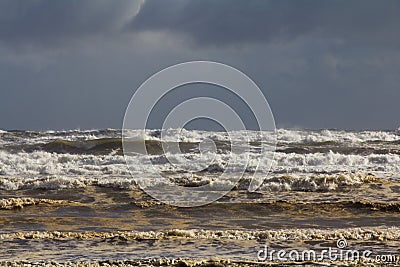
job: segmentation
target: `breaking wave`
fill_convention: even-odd
[[[256,231],[234,230],[207,230],[199,229],[187,230],[171,229],[173,230],[143,232],[133,231],[103,232],[62,232],[54,231],[52,232],[46,231],[24,232],[0,234],[0,240],[25,239],[53,239],[57,240],[80,239],[110,239],[133,240],[155,240],[177,238],[204,239],[227,239],[250,240],[258,239],[271,240],[304,240],[336,240],[339,238],[344,238],[347,240],[400,240],[400,229],[396,227],[387,228],[383,227],[370,227],[368,228],[327,229],[329,230],[319,229],[292,229],[268,230]]]

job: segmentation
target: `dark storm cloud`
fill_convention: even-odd
[[[286,0],[273,1],[263,0],[222,0],[218,1],[210,0],[194,0],[190,1],[178,0],[159,1],[155,0],[147,0],[142,7],[140,13],[134,19],[130,26],[135,31],[168,31],[186,35],[194,39],[199,44],[228,44],[252,42],[262,42],[287,40],[306,35],[314,35],[324,38],[340,39],[349,42],[356,42],[371,45],[378,44],[388,46],[400,44],[400,18],[399,14],[400,6],[400,1],[347,1],[343,0],[333,1],[305,0],[300,1]]]
[[[101,34],[106,34],[116,30],[130,12],[135,14],[139,1],[119,0],[120,1],[97,0],[69,0],[65,1],[43,0],[4,0],[0,2],[0,42],[7,45],[14,46],[24,46],[39,45],[44,46],[56,44],[61,44],[79,38]]]
[[[278,126],[290,127],[363,129],[361,128],[399,128],[400,100],[400,1],[348,1],[228,0],[66,0],[0,0],[0,129],[48,129],[120,127],[125,108],[134,91],[148,77],[164,68],[181,62],[201,59],[222,62],[241,70],[252,78],[264,92],[273,110]]]
[[[146,31],[177,33],[191,38],[198,44],[214,44],[218,45],[280,41],[290,41],[295,38],[313,35],[319,38],[326,38],[344,42],[375,46],[400,47],[400,1],[379,1],[361,0],[347,1],[343,0],[331,1],[305,0],[300,1],[286,0],[271,1],[265,0],[219,0],[166,0],[162,1],[152,0],[121,0],[117,1],[101,0],[71,0],[65,1],[43,0],[28,1],[22,0],[2,0],[0,4],[0,42],[13,46],[46,45],[60,44],[81,38],[99,35],[121,34],[124,28],[135,33]],[[139,6],[144,1],[139,13],[135,16]]]

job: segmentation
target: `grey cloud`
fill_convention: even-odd
[[[134,14],[139,5],[140,1],[136,1],[122,0],[118,1],[98,0],[69,0],[65,1],[43,0],[30,1],[20,0],[4,0],[0,2],[0,42],[6,45],[13,46],[45,46],[57,44],[59,45],[72,40],[84,37],[96,35],[102,35],[112,32],[121,27],[120,24],[127,23],[122,20],[129,16],[129,12]]]
[[[63,45],[67,42],[87,37],[101,35],[120,34],[125,29],[136,33],[146,31],[177,33],[189,37],[199,45],[221,45],[278,41],[289,41],[295,38],[311,35],[334,40],[338,42],[353,43],[370,46],[400,47],[400,2],[393,0],[382,1],[362,0],[347,1],[343,0],[330,1],[308,0],[297,1],[289,0],[217,0],[166,0],[162,1],[150,0],[121,0],[117,1],[103,0],[72,0],[64,1],[42,0],[31,1],[17,0],[2,0],[0,4],[0,42],[12,46],[35,46]],[[138,9],[143,1],[140,12],[135,16]]]
[[[300,1],[286,0],[273,1],[255,0],[244,1],[240,0],[194,0],[190,1],[174,0],[161,1],[147,0],[142,7],[140,13],[134,19],[130,25],[131,29],[135,31],[168,31],[186,35],[194,39],[197,43],[218,45],[251,42],[263,42],[289,40],[301,36],[313,34],[323,38],[338,39],[339,41],[364,43],[366,45],[373,45],[377,43],[381,45],[399,47],[400,41],[400,1],[363,1],[359,0],[351,1],[338,0],[334,1],[304,0]]]
[[[120,127],[125,107],[135,89],[152,74],[168,66],[181,62],[199,59],[217,61],[236,67],[251,77],[260,87],[270,101],[278,126],[320,128],[396,128],[400,125],[399,118],[400,50],[399,39],[400,1],[303,1],[207,0],[146,0],[136,16],[140,1],[72,0],[64,1],[46,0],[0,0],[0,128],[41,129]],[[11,47],[27,47],[12,51]]]

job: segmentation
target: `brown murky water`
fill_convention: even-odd
[[[296,192],[292,191],[275,193],[264,192],[252,193],[240,190],[234,191],[217,202],[204,206],[193,208],[181,208],[169,206],[155,201],[138,189],[126,190],[113,188],[90,186],[78,189],[1,191],[0,198],[4,199],[0,204],[1,246],[0,259],[4,261],[20,261],[39,262],[43,259],[50,259],[61,262],[72,261],[133,260],[160,258],[176,259],[181,258],[201,259],[214,258],[229,259],[234,261],[258,262],[257,254],[266,244],[269,248],[301,251],[309,249],[320,251],[330,247],[335,249],[337,239],[345,238],[348,243],[348,248],[362,250],[371,250],[374,254],[385,253],[400,255],[400,215],[400,205],[397,198],[399,184],[380,179],[376,181],[348,188],[339,192]],[[379,187],[379,202],[375,191]]]

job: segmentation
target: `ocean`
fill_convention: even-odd
[[[377,265],[386,264],[394,266],[400,262],[400,132],[395,130],[367,131],[277,129],[275,141],[260,137],[260,132],[240,131],[234,133],[234,141],[227,133],[179,129],[168,129],[168,136],[176,136],[173,140],[163,139],[160,130],[130,131],[133,147],[137,142],[145,144],[147,153],[123,152],[122,130],[106,129],[102,130],[32,131],[0,131],[0,261],[2,265],[36,264],[61,265],[111,265],[232,266],[283,265],[325,264],[329,266],[362,264]],[[164,200],[179,197],[191,200],[196,199],[197,187],[207,188],[207,193],[215,194],[215,201],[197,202],[193,205],[175,205]],[[178,192],[170,192],[159,183],[160,179],[182,189]],[[255,191],[248,189],[256,172],[262,179]],[[143,184],[163,195],[165,199],[159,199],[143,188]],[[232,150],[234,142],[248,144],[247,149]],[[275,151],[262,149],[263,145],[276,147]],[[165,153],[164,147],[179,148]]]

